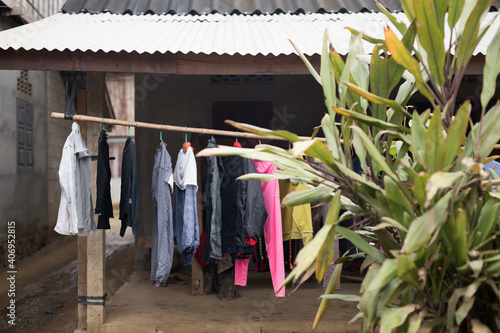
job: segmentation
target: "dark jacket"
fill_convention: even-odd
[[[256,241],[261,233],[263,227],[267,218],[267,212],[265,206],[261,183],[253,180],[248,181],[236,180],[239,176],[250,173],[258,173],[254,165],[252,160],[236,156],[230,156],[225,159],[224,164],[225,171],[224,175],[224,179],[221,186],[222,212],[222,248],[223,252],[232,253],[252,253],[253,249],[244,239],[251,238]]]
[[[120,208],[119,218],[121,219],[122,223],[121,222],[120,236],[124,236],[127,226],[132,227],[132,233],[136,236],[139,219],[140,195],[140,186],[139,177],[137,156],[135,142],[131,137],[127,138],[123,152],[122,163],[121,192],[119,209]]]
[[[97,229],[110,229],[109,218],[113,218],[113,208],[111,199],[110,188],[111,172],[109,162],[109,146],[107,142],[107,135],[104,129],[100,133],[98,145],[97,175],[96,183],[97,191],[97,197],[96,201],[95,214],[98,214],[98,220]]]
[[[221,157],[217,156],[207,157],[208,167],[206,189],[206,221],[204,226],[207,236],[206,242],[204,247],[203,256],[203,261],[208,263],[211,258],[218,260],[222,260],[221,227],[222,227],[221,194],[221,183],[224,176],[224,169]],[[207,148],[214,148],[218,147],[214,138],[210,138],[208,142]]]

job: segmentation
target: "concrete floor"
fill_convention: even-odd
[[[320,302],[318,298],[323,291],[313,278],[290,295],[291,290],[287,290],[287,298],[275,298],[269,273],[250,272],[247,287],[236,287],[242,297],[229,301],[220,301],[216,295],[192,296],[190,284],[184,285],[169,285],[165,288],[155,288],[150,285],[149,272],[135,271],[129,281],[123,285],[106,305],[106,320],[103,331],[107,333],[150,332],[197,332],[310,332]],[[315,332],[359,332],[361,321],[348,325],[349,321],[358,311],[354,303],[334,300]],[[342,282],[340,293],[358,294],[359,283]],[[189,280],[189,277],[179,274],[181,278]]]

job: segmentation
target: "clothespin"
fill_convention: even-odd
[[[236,136],[235,141],[238,142],[238,136]],[[239,133],[237,130],[237,135],[239,135]]]
[[[129,138],[130,136],[130,130],[131,124],[129,120],[128,133]]]
[[[162,136],[162,132],[163,126],[161,123],[160,127],[161,125],[160,136],[160,141],[163,142]]]
[[[105,130],[104,116],[102,119],[102,129]]]

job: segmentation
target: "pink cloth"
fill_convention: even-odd
[[[261,182],[264,197],[265,205],[268,215],[267,219],[264,226],[264,232],[266,247],[269,259],[269,264],[274,289],[277,297],[285,297],[285,286],[278,293],[277,291],[285,279],[283,244],[281,210],[278,179],[275,179],[268,182]],[[235,267],[235,285],[246,286],[247,282],[249,258],[244,260],[236,260]],[[258,161],[254,161],[254,165],[259,173],[273,174],[277,168],[269,162]]]

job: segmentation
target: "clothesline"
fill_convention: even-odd
[[[124,126],[138,127],[177,132],[193,133],[211,135],[217,135],[235,137],[257,139],[264,139],[289,141],[281,137],[275,136],[267,136],[244,132],[231,131],[189,127],[150,123],[134,121],[130,121],[81,115],[74,114],[76,115],[67,116],[63,113],[52,112],[51,114],[51,118],[60,119],[68,119],[76,121],[82,121],[102,123]],[[305,136],[298,136],[302,140],[309,140],[312,138]],[[319,141],[326,141],[326,138],[316,137]]]

